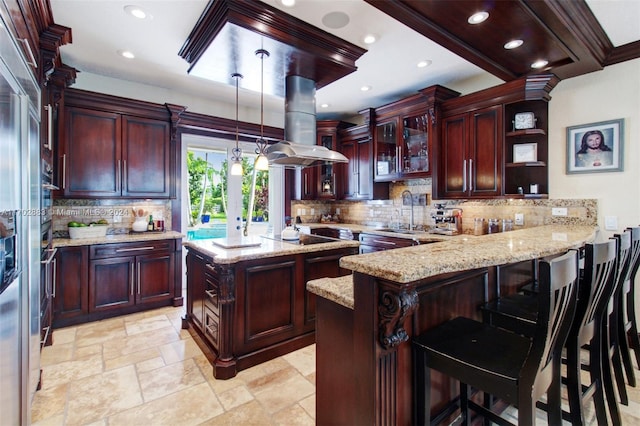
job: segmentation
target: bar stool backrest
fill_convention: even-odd
[[[578,280],[578,251],[571,250],[565,254],[548,261],[540,261],[540,284],[538,321],[530,352],[521,371],[522,383],[533,383],[535,388],[532,393],[537,396],[546,392],[554,377],[553,360],[560,362],[561,351],[567,338],[575,312],[577,296]]]
[[[581,346],[591,341],[595,332],[595,328],[600,326],[601,322],[614,288],[616,274],[617,242],[614,238],[603,243],[585,244],[585,253],[584,276],[580,283],[576,319],[573,324],[571,333],[577,333],[579,337],[579,342]]]

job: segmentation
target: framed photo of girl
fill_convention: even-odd
[[[621,171],[623,170],[623,153],[624,119],[613,120],[567,127],[567,174]]]

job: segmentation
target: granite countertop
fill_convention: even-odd
[[[145,241],[169,239],[180,239],[185,237],[185,235],[175,231],[167,231],[163,232],[148,232],[121,234],[106,235],[105,237],[83,238],[79,239],[63,238],[55,238],[51,241],[54,248],[59,247],[65,247],[114,243],[125,243],[141,241]]]
[[[603,238],[598,232],[598,226],[588,226],[546,225],[522,230],[479,236],[470,236],[466,235],[435,244],[414,246],[341,258],[340,265],[350,270],[401,283],[406,283],[442,274],[517,262],[562,253],[569,249],[580,247],[586,243]],[[310,292],[333,301],[353,310],[354,303],[352,275],[335,278],[323,278],[310,281],[306,285]]]
[[[290,242],[281,241],[272,239],[266,236],[255,236],[251,237],[244,237],[239,240],[230,240],[229,245],[233,246],[236,241],[238,245],[246,244],[246,247],[231,247],[227,248],[216,245],[213,240],[227,240],[225,239],[216,239],[188,240],[183,242],[183,246],[194,249],[212,258],[214,263],[225,264],[232,264],[242,261],[272,257],[293,254],[312,252],[350,247],[359,247],[359,242],[351,240],[333,240],[329,242],[318,244],[304,245],[300,245]]]

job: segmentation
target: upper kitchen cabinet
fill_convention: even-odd
[[[444,117],[442,121],[442,143],[439,160],[446,172],[446,177],[442,182],[438,180],[442,190],[438,192],[438,198],[454,198],[487,197],[497,196],[501,194],[502,128],[502,106],[498,105],[481,109],[471,112]]]
[[[336,199],[338,195],[337,189],[341,186],[341,181],[342,177],[337,166],[328,162],[319,166],[301,168],[301,190],[300,199],[305,200],[328,199]],[[316,122],[316,144],[327,148],[334,151],[338,151],[339,141],[338,131],[353,126],[353,124],[337,120],[322,120]]]
[[[417,94],[411,96],[375,109],[375,131],[374,135],[375,181],[390,181],[426,177],[431,175],[430,159],[432,146],[432,140],[438,132],[436,118],[439,114],[439,104],[445,100],[458,96],[459,93],[440,86],[433,86],[422,90]]]
[[[340,198],[348,200],[362,200],[387,199],[389,195],[389,184],[385,182],[374,182],[373,157],[373,142],[371,125],[367,119],[365,124],[344,129],[339,131],[340,139],[339,151],[348,158],[348,163],[337,166],[342,168],[341,175],[341,187],[338,194]]]
[[[559,80],[553,74],[530,76],[442,103],[441,135],[434,147],[434,153],[433,194],[433,199],[488,198],[544,198],[548,192],[547,147],[547,123],[549,94]],[[527,118],[532,119],[530,123],[515,121]],[[536,193],[531,195],[532,184]]]
[[[68,90],[66,96],[59,141],[58,183],[64,198],[169,198],[172,194],[172,185],[169,113],[165,107],[88,92]]]

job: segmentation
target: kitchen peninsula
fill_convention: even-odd
[[[299,240],[285,241],[272,237],[246,237],[239,239],[217,239],[184,241],[187,252],[187,311],[182,328],[189,328],[213,364],[213,376],[218,379],[227,379],[235,376],[239,371],[308,345],[315,342],[316,296],[306,290],[306,281],[324,277],[337,277],[351,272],[339,266],[339,258],[357,253],[358,242],[301,234]]]
[[[478,307],[483,301],[496,297],[496,283],[500,284],[501,294],[508,294],[535,278],[537,259],[559,254],[596,239],[598,227],[583,225],[548,225],[534,228],[481,236],[461,236],[448,241],[342,258],[339,265],[353,271],[353,276],[313,280],[307,284],[308,290],[317,295],[316,344],[316,424],[388,424],[413,425],[413,370],[410,338],[458,315],[479,319]],[[457,383],[447,377],[432,371],[432,415],[442,412],[458,393]]]

